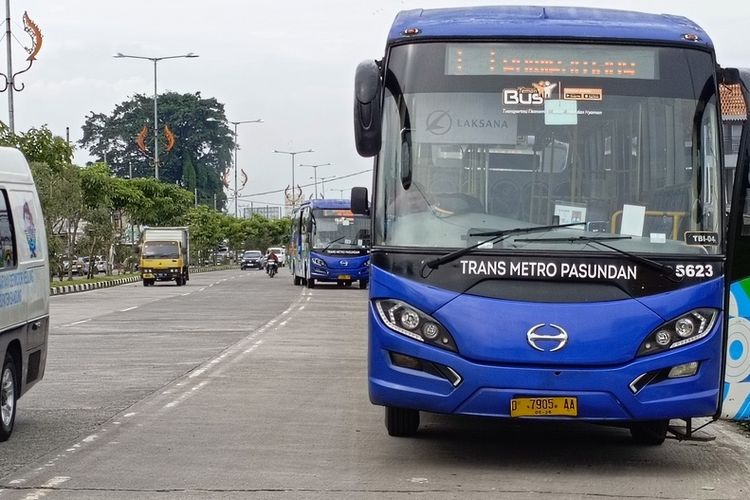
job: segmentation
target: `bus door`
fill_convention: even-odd
[[[737,420],[750,420],[750,178],[750,129],[746,115],[743,127],[729,207],[729,220],[727,228],[727,264],[726,281],[727,315],[723,395],[721,413],[722,418]],[[741,70],[729,78],[731,83],[739,83],[742,89],[746,110],[750,110],[750,70]]]

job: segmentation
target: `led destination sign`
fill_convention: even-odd
[[[657,49],[629,47],[532,44],[496,44],[479,43],[475,44],[453,44],[447,46],[445,75],[511,75],[522,76],[526,75],[559,77],[568,76],[654,80],[658,78],[657,69]]]

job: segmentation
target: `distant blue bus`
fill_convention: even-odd
[[[361,63],[355,77],[355,139],[360,155],[375,158],[372,203],[365,187],[352,190],[352,211],[372,215],[369,321],[369,392],[372,403],[384,406],[388,433],[407,437],[419,431],[420,411],[513,418],[581,420],[627,426],[638,443],[660,444],[670,431],[680,439],[697,439],[693,417],[750,419],[750,206],[747,202],[749,142],[746,129],[737,166],[723,165],[719,85],[740,83],[747,99],[746,73],[718,67],[711,39],[698,25],[682,17],[598,9],[511,6],[405,11],[398,15],[390,31],[383,59]],[[684,419],[685,428],[670,427],[670,419]]]
[[[294,285],[306,285],[309,289],[322,282],[335,283],[341,286],[351,286],[354,281],[358,282],[360,288],[366,288],[369,278],[370,217],[363,215],[355,215],[351,212],[349,200],[325,199],[317,199],[305,202],[294,212],[289,263]]]

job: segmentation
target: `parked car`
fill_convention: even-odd
[[[75,256],[71,258],[68,256],[63,256],[61,261],[62,265],[62,269],[64,273],[68,273],[72,265],[72,274],[83,274],[83,263],[81,259]]]
[[[94,263],[94,274],[102,273],[106,272],[107,268],[107,263],[101,255],[97,255],[99,256],[95,256]],[[82,265],[82,274],[86,275],[89,273],[90,261],[88,256],[80,258]]]
[[[260,269],[261,265],[262,253],[258,250],[248,250],[243,253],[241,260],[241,271],[249,268],[256,268]]]

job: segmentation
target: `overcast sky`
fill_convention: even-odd
[[[153,66],[147,61],[111,58],[117,52],[155,57],[195,52],[200,59],[178,59],[159,63],[158,91],[201,92],[204,97],[214,97],[225,104],[229,120],[263,119],[265,123],[240,125],[238,165],[251,177],[241,196],[286,187],[291,181],[291,158],[271,153],[272,149],[289,150],[315,149],[314,153],[297,156],[297,163],[334,165],[318,168],[318,176],[340,176],[370,168],[373,161],[357,156],[353,143],[352,120],[353,73],[360,60],[382,57],[386,35],[396,13],[403,9],[477,5],[488,2],[457,0],[287,0],[267,1],[245,0],[61,0],[10,0],[14,36],[27,45],[29,38],[23,31],[21,18],[25,9],[44,33],[44,44],[32,69],[18,79],[27,87],[15,95],[16,129],[20,131],[45,124],[62,137],[69,126],[72,141],[79,140],[85,115],[92,111],[110,113],[116,105],[136,93],[153,94]],[[702,25],[714,41],[719,62],[725,66],[750,66],[750,51],[744,35],[750,15],[750,2],[622,1],[535,1],[536,5],[570,5],[614,8],[683,15]],[[338,197],[341,189],[370,184],[369,173],[327,183],[327,197]],[[15,42],[14,71],[22,70],[26,53]],[[298,167],[295,180],[301,184],[313,175],[313,168]],[[282,195],[268,195],[252,198],[257,202],[282,203]],[[7,96],[0,97],[0,117],[7,123]],[[90,157],[79,149],[75,160],[83,164]],[[0,59],[3,72],[6,68],[4,44]],[[532,4],[506,0],[503,4]],[[239,206],[249,205],[247,198]]]

